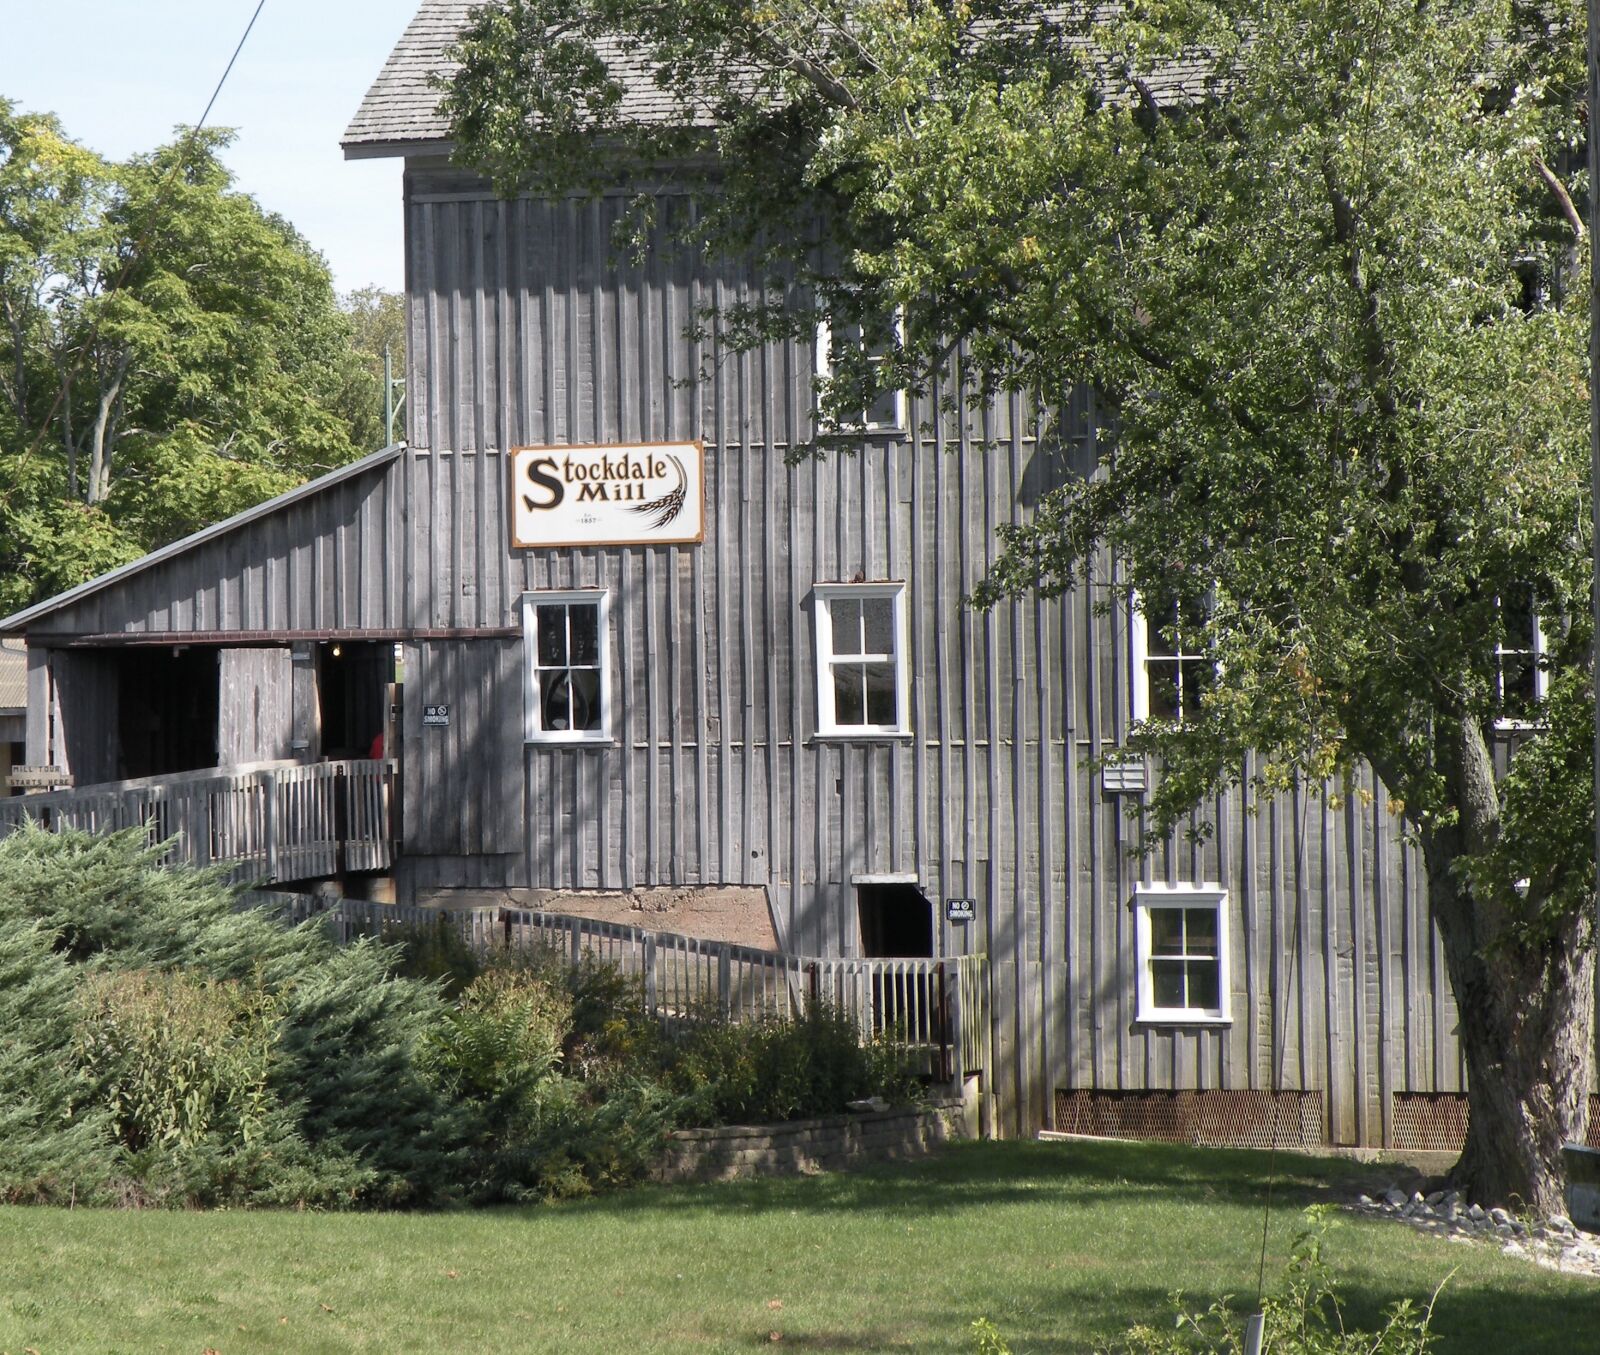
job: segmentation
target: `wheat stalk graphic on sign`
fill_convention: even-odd
[[[685,504],[687,492],[687,477],[685,468],[680,458],[670,454],[668,458],[675,470],[677,482],[675,487],[663,496],[643,503],[629,505],[630,510],[650,519],[650,528],[657,530],[666,527],[676,519]]]

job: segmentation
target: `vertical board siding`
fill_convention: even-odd
[[[1240,789],[1210,808],[1218,830],[1208,842],[1174,841],[1142,865],[1127,855],[1138,826],[1089,764],[1123,739],[1131,716],[1126,604],[1111,560],[1096,560],[1092,582],[1062,599],[1031,598],[975,613],[963,602],[995,560],[998,525],[1023,521],[1042,492],[1096,463],[1102,411],[1086,391],[1045,419],[1014,398],[944,413],[913,404],[914,438],[874,439],[791,468],[782,457],[808,424],[811,354],[800,344],[735,354],[692,328],[704,305],[751,298],[750,281],[734,262],[686,258],[667,238],[686,201],[666,198],[645,259],[619,262],[609,245],[621,201],[500,203],[453,176],[411,176],[414,349],[410,502],[428,506],[411,524],[413,554],[435,587],[431,626],[507,625],[522,590],[602,586],[612,591],[617,741],[604,749],[521,748],[527,796],[521,873],[536,888],[588,888],[735,883],[767,885],[788,944],[847,956],[859,950],[852,879],[864,873],[913,872],[931,897],[977,894],[985,921],[972,934],[939,922],[942,950],[986,948],[994,964],[998,1088],[1014,1131],[1046,1123],[1054,1088],[1319,1088],[1336,1141],[1384,1142],[1393,1090],[1460,1085],[1448,993],[1409,849],[1369,774],[1346,787],[1305,786],[1266,804]],[[692,439],[708,441],[705,547],[512,553],[503,550],[503,448],[530,443]],[[910,746],[816,742],[810,584],[855,578],[907,580],[915,737]],[[1222,1031],[1140,1026],[1134,1021],[1131,898],[1136,879],[1218,881],[1229,889],[1235,1023]]]
[[[288,760],[292,755],[293,723],[293,687],[291,653],[287,647],[223,649],[219,656],[218,765],[228,767],[267,761]]]
[[[405,625],[391,561],[406,518],[397,494],[402,483],[393,461],[364,471],[151,566],[42,618],[29,632],[40,644],[77,635],[120,635],[135,639],[147,633],[381,629]]]

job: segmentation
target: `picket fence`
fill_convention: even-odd
[[[576,965],[589,960],[609,964],[639,981],[646,1010],[667,1021],[712,1012],[737,1022],[796,1018],[818,1002],[848,1014],[865,1038],[888,1038],[923,1057],[928,1071],[944,1083],[989,1072],[990,1055],[986,957],[978,954],[947,958],[829,958],[770,951],[571,915],[508,907],[439,910],[346,899],[327,900],[304,895],[257,892],[252,901],[275,908],[294,923],[320,916],[341,941],[391,934],[396,927],[445,927],[454,930],[468,946],[481,952],[496,947],[545,949]]]

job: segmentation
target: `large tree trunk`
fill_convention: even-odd
[[[1590,1081],[1595,970],[1593,912],[1587,909],[1529,931],[1518,926],[1522,913],[1503,900],[1476,896],[1459,870],[1463,857],[1486,849],[1498,831],[1498,799],[1487,747],[1481,732],[1469,726],[1456,731],[1443,764],[1461,813],[1456,823],[1422,831],[1433,915],[1440,929],[1458,1013],[1459,1038],[1467,1066],[1470,1122],[1466,1145],[1452,1175],[1473,1201],[1514,1206],[1544,1217],[1565,1212],[1562,1144],[1584,1137]]]

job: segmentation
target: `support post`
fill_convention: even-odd
[[[266,876],[267,881],[277,881],[279,877],[279,857],[277,835],[278,808],[277,801],[277,781],[269,772],[258,774],[263,788],[263,831],[265,840]]]

